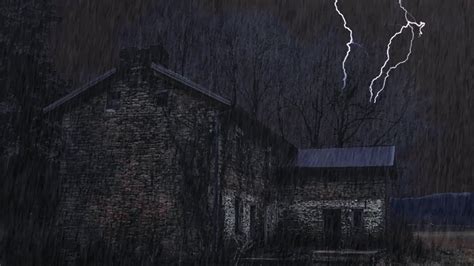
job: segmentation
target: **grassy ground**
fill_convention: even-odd
[[[426,244],[430,245],[444,249],[469,249],[474,250],[474,231],[448,231],[444,232],[415,232],[415,237],[419,238]]]
[[[415,237],[419,237],[426,246],[435,251],[433,259],[442,263],[467,264],[474,264],[474,230],[472,231],[435,231],[431,232],[423,231],[414,233]]]

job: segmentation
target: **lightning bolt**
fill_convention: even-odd
[[[422,30],[425,25],[426,25],[424,21],[416,22],[409,19],[409,14],[413,19],[413,17],[403,5],[401,0],[399,0],[398,3],[400,7],[404,12],[404,16],[406,24],[401,27],[399,31],[394,34],[390,39],[387,45],[386,54],[386,59],[384,63],[380,69],[379,73],[371,82],[369,88],[370,94],[370,98],[369,102],[373,101],[375,104],[380,94],[385,88],[386,82],[389,77],[391,72],[396,69],[401,65],[408,61],[412,53],[412,49],[415,36],[415,31],[414,27],[418,27],[418,34],[420,38],[423,33]],[[404,32],[404,31],[409,28],[411,32],[411,37],[410,41],[409,50],[405,58],[397,63],[391,67],[386,71],[382,86],[380,90],[378,90],[374,98],[373,86],[375,82],[383,76],[384,70],[387,66],[390,59],[390,52],[392,43],[395,38]]]
[[[347,84],[347,80],[348,76],[345,65],[349,56],[351,52],[351,45],[354,44],[353,33],[353,31],[347,26],[347,22],[344,15],[342,13],[339,9],[338,6],[338,0],[334,0],[334,6],[336,10],[336,11],[342,19],[344,28],[349,32],[350,38],[349,42],[346,43],[347,49],[347,50],[346,54],[342,63],[342,68],[344,77],[343,80],[343,85],[341,89],[344,90]]]

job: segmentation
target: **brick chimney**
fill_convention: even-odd
[[[155,45],[147,48],[142,48],[142,49],[134,47],[125,48],[120,51],[120,70],[126,70],[135,67],[149,66],[152,62],[168,67],[169,55],[162,45]]]

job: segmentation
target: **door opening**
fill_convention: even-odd
[[[324,239],[325,247],[332,249],[337,249],[340,247],[341,235],[341,209],[323,209],[324,232]]]

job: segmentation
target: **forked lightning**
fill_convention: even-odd
[[[417,22],[409,20],[409,16],[413,17],[402,4],[402,0],[399,0],[398,3],[400,7],[404,12],[406,24],[401,27],[399,31],[394,34],[390,39],[387,46],[386,53],[386,59],[379,72],[379,75],[373,78],[369,86],[370,100],[368,101],[376,103],[378,98],[380,94],[385,88],[386,82],[390,75],[391,71],[395,70],[401,65],[408,61],[412,52],[413,43],[415,36],[415,31],[414,27],[418,27],[419,37],[423,34],[422,30],[425,25],[423,21]],[[392,43],[395,38],[401,34],[408,28],[410,29],[411,35],[409,50],[405,58],[394,65],[387,70],[381,88],[374,94],[373,86],[376,81],[381,78],[390,60],[390,52]]]

